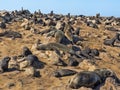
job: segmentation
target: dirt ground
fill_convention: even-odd
[[[49,61],[44,58],[41,57],[39,52],[33,49],[31,49],[38,39],[41,39],[43,43],[44,42],[51,40],[51,42],[53,41],[49,38],[45,38],[44,34],[43,36],[42,36],[38,34],[34,34],[30,31],[29,30],[25,30],[21,27],[20,26],[21,22],[13,22],[7,25],[7,29],[8,29],[19,32],[21,33],[23,37],[21,39],[17,39],[17,37],[15,40],[9,39],[11,38],[0,37],[0,58],[2,58],[5,56],[9,56],[11,57],[15,55],[19,55],[22,51],[21,51],[24,46],[26,46],[30,48],[33,53],[34,54],[39,57],[40,60],[46,63],[46,64],[43,69],[40,69],[40,73],[41,77],[26,77],[26,75],[24,75],[24,72],[16,71],[11,71],[0,74],[0,90],[73,90],[67,87],[69,79],[73,76],[61,77],[63,78],[56,78],[52,76],[52,72],[57,69],[60,68],[64,68],[73,69],[77,71],[81,71],[85,69],[81,69],[78,65],[77,67],[73,67],[67,66],[69,67],[63,67],[51,65],[50,66]],[[98,56],[102,59],[95,62],[98,68],[108,68],[112,70],[116,73],[119,78],[120,76],[120,58],[119,54],[120,52],[120,43],[116,44],[119,46],[115,47],[105,46],[103,43],[103,41],[108,35],[111,39],[116,33],[111,31],[105,30],[103,25],[100,25],[98,30],[87,26],[83,24],[81,25],[76,25],[72,27],[81,27],[81,37],[82,37],[88,40],[83,42],[84,47],[87,46],[88,46],[91,48],[96,48],[100,50],[104,50],[103,49],[107,51],[106,53],[104,52],[100,52],[100,56]],[[42,27],[38,25],[34,26],[36,28],[40,31],[41,31],[47,28],[48,27]],[[13,87],[12,85],[11,88],[8,88],[10,83],[13,83]],[[1,32],[3,30],[1,29],[0,29]],[[119,28],[118,25],[117,27]]]

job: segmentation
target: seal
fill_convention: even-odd
[[[56,42],[60,43],[61,41],[65,36],[63,32],[64,31],[58,30],[57,30],[55,34],[55,36]]]
[[[80,72],[73,77],[69,82],[69,87],[75,89],[77,89],[83,86],[86,87],[91,88],[95,88],[95,86],[99,85],[101,83],[101,79],[97,73],[90,71],[83,71],[81,72]]]
[[[70,42],[71,40],[72,45],[73,43],[73,36],[71,28],[72,30],[72,26],[71,26],[68,24],[67,24],[64,29],[65,35],[67,37]]]
[[[76,74],[77,72],[72,70],[66,69],[60,69],[55,71],[54,71],[53,75],[56,77],[57,77],[70,76]]]
[[[62,51],[67,53],[71,53],[69,54],[74,55],[80,58],[82,58],[82,56],[81,56],[74,51],[73,49],[68,47],[68,46],[58,43],[50,43],[46,44],[43,44],[37,45],[36,49],[39,50],[53,50]]]
[[[110,46],[114,46],[114,44],[116,40],[116,38],[111,38],[113,39],[107,40],[108,39],[104,40],[104,45]]]
[[[29,55],[24,59],[28,61],[30,67],[31,66],[32,66],[36,68],[37,69],[42,68],[44,64],[44,63],[39,60],[37,56],[33,55]]]
[[[109,77],[116,77],[113,71],[109,69],[105,68],[101,68],[103,69],[96,69],[93,71],[84,71],[80,72],[73,77],[69,82],[69,87],[76,89],[77,89],[83,86],[86,87],[95,89],[93,88],[95,88],[99,85],[105,82],[106,78]]]
[[[25,46],[26,47],[23,47],[22,55],[25,57],[29,55],[32,55],[32,53],[29,48]]]
[[[98,74],[103,82],[105,81],[107,77],[111,77],[115,75],[113,71],[109,69],[105,68],[101,68],[103,69],[95,69],[95,71],[94,72]]]
[[[99,56],[99,50],[97,49],[91,49],[88,47],[87,47],[83,50],[81,50],[80,55],[84,57],[84,58],[91,59],[95,57],[95,56]]]
[[[0,73],[2,73],[6,71],[8,71],[8,64],[11,58],[7,56],[8,57],[4,57],[0,62]]]

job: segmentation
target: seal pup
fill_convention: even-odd
[[[2,73],[6,71],[8,71],[8,64],[11,58],[7,56],[8,57],[4,57],[0,62],[0,73]]]
[[[116,38],[114,38],[109,40],[105,39],[104,41],[104,45],[111,46],[115,47],[114,46],[114,44],[116,40]]]
[[[29,48],[25,46],[26,47],[23,47],[22,55],[25,57],[29,55],[32,55],[32,53]]]

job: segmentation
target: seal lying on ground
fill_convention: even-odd
[[[88,87],[93,88],[101,83],[101,79],[97,73],[88,71],[85,71],[81,72],[77,74],[71,79],[69,87],[74,88],[72,89],[77,89],[83,86],[86,87]]]
[[[111,77],[114,76],[113,72],[111,70],[107,69],[97,69],[94,71],[84,71],[80,72],[73,77],[69,82],[69,87],[74,88],[72,89],[77,89],[83,86],[85,87],[94,88],[101,84],[101,83],[105,83],[104,82],[107,77]]]
[[[96,57],[94,56],[99,56],[99,52],[98,49],[91,49],[87,47],[83,50],[81,50],[80,55],[84,57],[85,58],[90,59]]]
[[[110,46],[114,46],[114,44],[116,40],[116,38],[112,38],[114,39],[111,39],[107,40],[109,39],[104,40],[104,45]]]
[[[46,44],[41,44],[37,46],[37,50],[60,50],[64,52],[73,52],[74,54],[74,51],[70,48],[65,45],[57,43],[50,43]]]
[[[70,76],[76,74],[77,72],[72,70],[66,69],[61,69],[57,70],[52,74],[56,77],[57,77]]]
[[[81,58],[83,57],[79,55],[71,48],[70,48],[65,45],[58,43],[49,43],[47,44],[41,44],[36,47],[37,50],[54,50],[66,52],[72,54],[70,55],[74,55],[80,58]]]
[[[0,33],[0,37],[15,38],[22,38],[22,34],[21,34],[18,32],[13,31],[9,30],[10,31],[6,31],[2,33]]]

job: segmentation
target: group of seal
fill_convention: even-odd
[[[26,25],[21,25],[24,30],[28,30],[31,31],[31,24],[33,24],[33,26],[37,24],[41,26],[45,26],[49,27],[49,29],[41,31],[38,30],[38,34],[42,35],[47,34],[46,36],[49,37],[53,37],[55,40],[55,42],[45,43],[47,44],[41,43],[37,43],[36,49],[38,50],[45,51],[55,51],[60,58],[58,58],[58,61],[54,63],[54,65],[59,66],[78,66],[81,61],[85,59],[90,60],[94,59],[94,58],[99,56],[100,53],[98,49],[94,48],[95,49],[91,48],[88,47],[84,48],[78,43],[80,43],[85,40],[80,36],[81,32],[81,27],[73,28],[73,27],[77,21],[83,21],[85,25],[96,29],[100,29],[98,25],[102,22],[104,22],[106,26],[107,25],[112,25],[112,20],[116,21],[118,25],[119,23],[120,25],[119,18],[110,17],[108,18],[104,17],[100,17],[100,14],[98,14],[94,17],[81,15],[77,16],[71,16],[69,12],[67,16],[62,15],[58,15],[56,14],[52,11],[48,14],[43,14],[39,9],[38,13],[37,11],[32,14],[29,10],[24,10],[22,7],[22,10],[18,11],[16,10],[12,12],[7,12],[3,14],[5,15],[0,16],[1,19],[2,17],[2,22],[0,22],[0,29],[6,29],[6,28],[9,23],[7,22],[13,21],[15,22],[20,21],[24,23],[21,23]],[[111,70],[105,69],[97,69],[93,71],[85,71],[79,72],[79,73],[73,70],[67,69],[58,69],[53,72],[54,77],[62,77],[66,76],[75,75],[70,81],[69,83],[69,87],[72,88],[76,89],[82,87],[82,86],[86,87],[95,88],[99,85],[103,83],[107,77],[115,77],[118,82],[119,80]],[[21,55],[14,57],[18,65],[18,70],[23,71],[28,75],[36,76],[36,70],[44,67],[43,61],[42,63],[37,56],[33,54],[33,52],[27,47],[23,47]],[[22,34],[19,34],[21,33],[10,30],[5,30],[4,32],[0,33],[0,37],[15,38],[22,38]],[[9,70],[8,64],[11,59],[10,57],[4,57],[0,62],[0,71],[1,73],[5,72]],[[104,40],[104,45],[113,46],[115,46],[114,45],[116,41],[120,41],[120,34],[116,32],[116,34],[112,39],[108,39]],[[65,54],[67,57],[68,63],[66,64],[62,59]],[[26,20],[27,24],[22,21]],[[58,25],[58,22],[60,22],[60,25]]]
[[[37,72],[36,69],[38,69],[43,68],[44,64],[39,60],[37,56],[32,54],[31,50],[27,47],[25,47],[27,46],[23,47],[22,52],[22,54],[17,56],[13,56],[13,58],[7,56],[3,58],[0,62],[0,73],[2,73],[8,71],[9,69],[15,69],[21,71],[25,71],[26,75],[35,76],[39,76],[38,70]],[[10,65],[9,61],[10,62],[11,59],[13,62],[17,62],[12,64],[14,66],[12,68],[10,67],[11,68],[7,67]],[[19,67],[16,67],[17,66]]]

